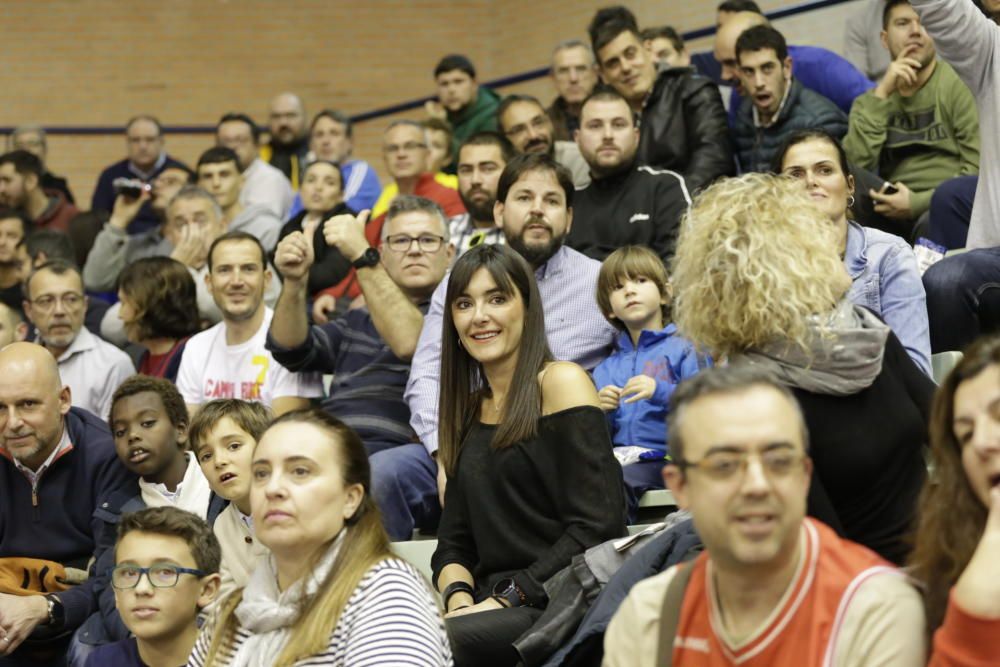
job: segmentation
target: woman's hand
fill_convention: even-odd
[[[965,611],[974,616],[993,619],[1000,618],[1000,488],[994,487],[991,491],[990,497],[991,505],[981,540],[968,565],[959,578],[953,590],[953,601]]]
[[[480,603],[454,610],[445,614],[445,618],[449,618],[491,610],[501,609],[506,608],[493,598],[487,598]]]

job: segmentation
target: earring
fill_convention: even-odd
[[[847,201],[847,207],[852,209],[855,204],[855,198],[853,194],[849,194]]]

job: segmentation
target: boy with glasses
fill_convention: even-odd
[[[115,566],[108,572],[119,613],[133,636],[115,643],[102,646],[89,655],[86,667],[113,665],[117,667],[168,667],[186,664],[198,633],[198,614],[215,599],[219,588],[220,546],[210,527],[199,517],[174,507],[156,507],[125,515],[121,521],[115,551]]]

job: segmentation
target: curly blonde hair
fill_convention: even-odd
[[[682,333],[718,358],[781,341],[809,350],[809,317],[830,313],[852,284],[840,257],[834,225],[812,205],[800,183],[784,177],[765,174],[749,174],[740,178],[723,180],[705,190],[694,202],[683,222],[673,265],[674,321]]]

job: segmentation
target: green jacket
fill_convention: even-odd
[[[850,162],[874,172],[889,181],[902,181],[912,192],[911,207],[916,217],[927,211],[933,191],[942,181],[959,176],[978,174],[980,157],[979,121],[975,101],[970,91],[947,62],[938,59],[935,71],[922,88],[909,98],[895,93],[883,101],[870,91],[855,100],[849,118],[849,129],[843,143]]]
[[[458,147],[468,138],[479,131],[497,131],[497,125],[496,112],[500,102],[500,98],[495,92],[488,88],[480,86],[475,101],[457,112],[448,112],[448,120],[453,130],[453,147],[452,153],[457,159]]]

